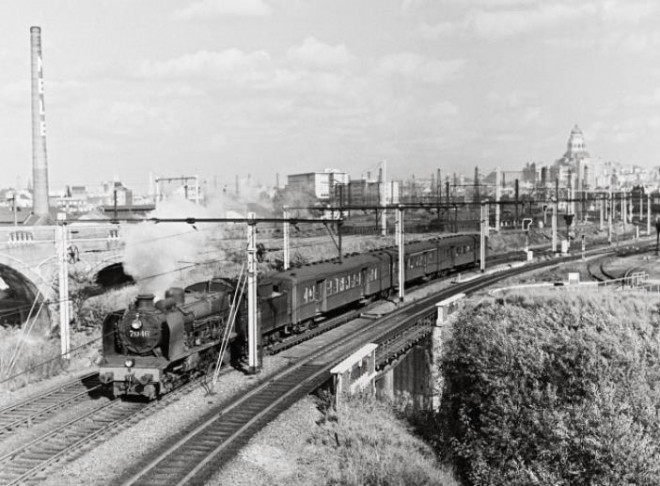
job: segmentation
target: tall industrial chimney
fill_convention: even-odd
[[[42,53],[41,44],[41,28],[35,26],[30,28],[31,40],[31,82],[32,104],[32,136],[33,158],[33,212],[40,217],[45,217],[49,216],[48,185],[48,172],[46,150],[46,133]]]

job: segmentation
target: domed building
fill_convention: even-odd
[[[567,144],[567,149],[562,158],[556,161],[551,170],[551,179],[558,178],[562,185],[572,186],[574,189],[581,190],[594,185],[594,174],[589,153],[587,152],[583,133],[577,124],[576,124],[570,133]]]
[[[567,144],[567,150],[562,159],[568,161],[578,161],[589,157],[589,154],[586,150],[583,134],[577,123],[574,128],[571,130]]]

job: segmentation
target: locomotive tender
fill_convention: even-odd
[[[100,371],[100,379],[116,395],[140,395],[151,399],[167,392],[191,375],[203,373],[216,360],[228,321],[233,295],[236,289],[225,279],[214,279],[209,282],[202,282],[183,289],[173,288],[166,293],[166,298],[154,303],[153,295],[141,295],[128,310],[108,315],[103,324],[103,360]],[[263,278],[258,285],[258,308],[262,342],[267,345],[288,335],[303,332],[334,313],[376,298],[386,298],[398,289],[398,253],[395,247],[345,256],[342,262],[326,261],[288,269]],[[425,278],[430,278],[479,264],[479,235],[467,234],[408,244],[405,249],[405,282],[410,283]],[[244,303],[239,308],[233,333],[232,359],[237,360],[247,338],[245,307]]]

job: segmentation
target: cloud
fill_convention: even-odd
[[[287,53],[287,59],[295,63],[306,67],[322,69],[330,69],[343,67],[351,63],[354,59],[354,57],[343,44],[332,46],[319,41],[313,37],[306,38],[301,46],[294,46],[290,48]]]
[[[626,0],[628,1],[614,0],[579,2],[560,0],[547,1],[482,0],[479,7],[468,12],[464,20],[463,27],[482,38],[503,38],[530,33],[536,33],[540,30],[555,27],[560,28],[571,22],[584,21],[584,28],[594,27],[601,23],[611,29],[622,26],[638,25],[660,11],[660,6],[657,2]],[[430,35],[433,31],[427,29],[426,34]]]
[[[581,18],[588,18],[597,12],[593,4],[557,4],[544,4],[538,7],[513,10],[475,10],[468,16],[467,24],[477,36],[485,38],[500,38],[533,32],[564,22],[575,20]]]
[[[239,49],[231,48],[219,52],[202,50],[164,61],[144,62],[137,73],[141,77],[177,78],[188,79],[192,78],[205,79],[223,79],[238,82],[250,82],[263,81],[268,76],[267,72],[271,63],[271,56],[265,51],[261,50],[250,53],[246,53]]]
[[[402,0],[401,5],[401,11],[405,13],[411,12],[419,9],[429,4],[431,0]]]
[[[462,71],[465,65],[465,61],[458,59],[443,61],[431,58],[416,53],[408,52],[388,55],[381,59],[380,63],[380,67],[383,72],[402,76],[411,80],[419,81],[429,83],[442,83],[452,78]]]
[[[660,10],[660,5],[656,2],[643,2],[611,0],[606,0],[600,7],[601,16],[604,21],[625,24],[637,24],[655,14]]]
[[[552,37],[544,40],[543,43],[549,46],[573,50],[599,50],[604,53],[621,52],[626,53],[641,54],[645,53],[654,54],[653,50],[660,47],[660,33],[654,32],[646,32],[641,30],[633,31],[626,30],[624,31],[608,30],[604,35],[591,37],[579,36],[570,36]]]
[[[175,12],[175,17],[181,19],[185,20],[206,19],[215,17],[228,15],[239,16],[265,16],[272,13],[272,8],[263,0],[201,0],[191,4],[184,8],[180,9]]]
[[[423,23],[418,29],[419,34],[424,38],[431,40],[436,40],[442,37],[448,36],[453,34],[459,30],[459,26],[453,23],[449,22],[438,22],[440,23],[433,24]]]
[[[449,101],[442,101],[436,103],[431,106],[429,112],[431,117],[435,119],[442,120],[449,118],[453,118],[457,116],[460,111],[459,107],[455,104]]]

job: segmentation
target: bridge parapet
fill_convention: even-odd
[[[57,226],[0,226],[0,250],[11,251],[14,247],[31,246],[48,243],[55,244],[57,236]],[[74,223],[68,225],[70,243],[77,244],[99,242],[107,242],[123,246],[124,240],[122,229],[119,225],[115,224],[103,224],[105,225]]]
[[[464,299],[467,296],[463,293],[459,293],[437,303],[436,304],[437,314],[436,327],[442,327],[449,323],[453,315],[460,310],[463,305]]]
[[[359,391],[367,391],[370,393],[375,393],[375,386],[374,382],[376,375],[376,349],[378,345],[374,343],[368,343],[330,370],[333,376],[334,386],[336,393],[336,403],[339,404],[343,395],[351,395]]]

